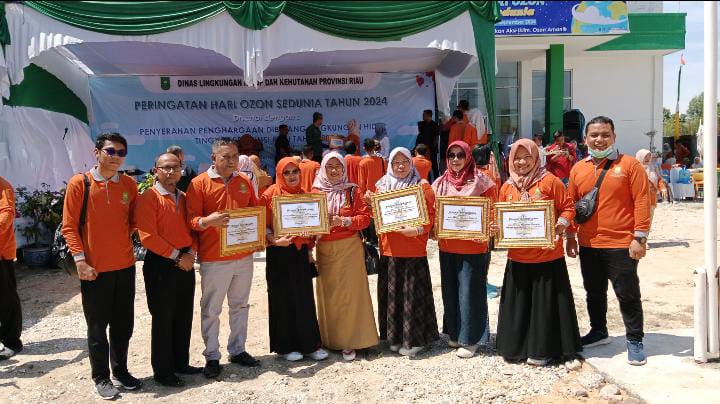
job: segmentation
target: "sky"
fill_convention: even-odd
[[[665,1],[663,12],[682,12],[687,13],[686,22],[686,28],[685,49],[671,54],[664,57],[663,106],[674,112],[677,98],[677,82],[680,54],[684,54],[686,64],[682,69],[680,103],[680,112],[684,113],[687,109],[690,99],[703,91],[704,65],[704,51],[703,36],[704,24],[703,1]]]

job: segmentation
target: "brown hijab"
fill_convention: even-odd
[[[509,157],[509,167],[510,177],[507,182],[517,187],[521,194],[520,201],[531,201],[528,189],[534,184],[542,179],[548,172],[540,165],[539,150],[536,144],[531,139],[520,139],[511,145]],[[534,158],[534,164],[530,171],[524,175],[517,173],[514,166],[515,157],[519,148],[524,148]]]

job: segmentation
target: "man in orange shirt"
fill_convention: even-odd
[[[347,169],[348,182],[358,184],[359,178],[359,164],[363,157],[357,155],[357,148],[356,144],[352,141],[346,141],[344,145],[346,169]]]
[[[428,151],[428,147],[423,144],[418,144],[415,149],[415,155],[412,160],[421,178],[429,181],[429,175],[432,168],[432,163],[425,157]]]
[[[95,154],[99,164],[86,173],[73,176],[67,184],[64,206],[62,232],[76,263],[78,275],[81,281],[82,304],[87,326],[89,353],[92,375],[98,395],[104,399],[112,399],[120,395],[115,385],[130,391],[141,387],[141,382],[128,373],[127,360],[129,341],[133,333],[135,286],[135,260],[131,236],[135,229],[134,210],[137,194],[137,184],[131,177],[117,173],[127,154],[127,143],[124,137],[117,133],[105,133],[98,137],[95,144]],[[82,206],[86,188],[88,193],[85,224],[80,228]],[[109,363],[111,365],[113,378],[111,383]],[[106,333],[109,327],[109,344]]]
[[[317,161],[314,161],[314,151],[312,146],[306,145],[303,149],[303,153],[302,160],[299,165],[301,173],[301,187],[305,193],[310,193],[312,189],[312,185],[317,175],[320,165]]]
[[[185,193],[178,189],[177,185],[181,178],[182,162],[175,154],[165,153],[157,157],[153,171],[156,181],[153,187],[147,190],[139,197],[135,213],[140,239],[147,252],[144,260],[143,269],[148,307],[152,316],[151,341],[151,362],[155,381],[162,385],[170,387],[181,387],[186,383],[175,374],[198,374],[203,370],[189,365],[189,351],[193,314],[195,283],[194,263],[197,246],[188,226]]]
[[[591,328],[590,332],[582,338],[582,345],[588,347],[609,343],[606,318],[608,278],[612,284],[619,303],[626,330],[628,363],[632,365],[644,365],[646,361],[643,345],[643,313],[637,268],[639,260],[645,256],[647,237],[650,226],[647,174],[635,157],[619,154],[615,146],[616,135],[613,120],[599,115],[588,122],[585,129],[586,141],[590,156],[574,165],[569,176],[568,194],[575,203],[591,191],[602,173],[606,174],[596,196],[595,211],[588,220],[579,224],[578,239],[570,232],[567,236],[567,252],[570,257],[576,257],[579,248],[580,262]]]
[[[202,373],[208,378],[216,378],[221,373],[219,343],[220,316],[226,296],[229,308],[230,332],[227,349],[230,355],[230,361],[245,366],[259,366],[259,362],[245,351],[249,307],[248,302],[253,276],[253,263],[252,252],[245,252],[226,255],[221,254],[221,232],[231,219],[227,210],[257,206],[257,198],[250,180],[246,176],[236,173],[239,157],[237,145],[232,139],[224,137],[213,141],[211,158],[213,164],[207,171],[197,176],[191,183],[186,195],[189,227],[196,232],[198,240],[198,255],[200,262],[201,284],[201,326],[205,349],[203,353],[207,362]]]
[[[16,253],[16,243],[14,234],[15,202],[14,192],[11,184],[0,176],[0,360],[6,360],[23,350],[23,345],[20,339],[22,327],[21,303],[17,291],[17,285],[15,275],[14,261]]]
[[[368,191],[375,192],[376,188],[376,183],[385,173],[387,165],[384,159],[378,152],[379,144],[374,140],[369,138],[364,141],[364,146],[366,154],[359,163],[358,176],[358,184],[364,195]]]
[[[463,141],[468,144],[471,148],[478,143],[477,131],[474,125],[464,120],[464,116],[462,110],[457,110],[453,112],[453,119],[455,123],[450,129],[448,142],[450,144],[456,141]]]

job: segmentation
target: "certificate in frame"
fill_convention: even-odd
[[[327,234],[330,232],[326,196],[322,193],[309,193],[305,194],[278,195],[273,197],[273,227],[275,237],[290,236],[297,236],[303,233],[307,233],[312,235]]]
[[[404,226],[423,226],[430,223],[429,217],[422,186],[418,185],[398,190],[373,194],[371,199],[373,217],[377,235],[394,231]]]
[[[502,248],[532,248],[553,247],[555,236],[555,216],[554,201],[542,200],[531,202],[499,202],[495,204],[496,220],[498,227],[498,235],[495,246]]]
[[[233,209],[224,211],[230,215],[230,220],[227,226],[220,228],[221,237],[220,250],[220,256],[228,256],[244,252],[261,250],[265,248],[266,211],[264,207],[248,207],[250,208]]]
[[[436,213],[435,234],[438,239],[463,239],[488,240],[489,213],[491,208],[490,198],[479,197],[437,196],[436,201]]]

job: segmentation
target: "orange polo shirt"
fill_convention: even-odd
[[[423,234],[413,237],[408,237],[396,232],[384,233],[379,236],[380,240],[381,252],[382,256],[401,257],[427,257],[427,243],[430,231],[433,226],[435,218],[435,195],[429,183],[423,181],[422,186],[424,193],[430,224],[423,226],[424,230]]]
[[[135,212],[140,239],[144,247],[156,254],[171,259],[177,258],[181,249],[190,247],[193,251],[197,251],[197,243],[193,238],[187,220],[186,196],[180,189],[174,196],[166,190],[157,182],[153,187],[147,190],[139,196]]]
[[[251,252],[247,252],[224,256],[220,256],[220,228],[214,227],[200,228],[199,220],[213,212],[257,206],[258,202],[252,185],[245,175],[233,175],[226,184],[223,178],[218,175],[213,166],[193,179],[186,193],[187,219],[191,229],[197,232],[198,242],[198,255],[201,262],[211,262],[235,260],[240,259],[251,254]]]
[[[574,204],[567,194],[564,184],[556,177],[553,174],[549,173],[539,181],[532,185],[529,191],[532,200],[550,200],[554,201],[556,223],[561,217],[569,226],[574,218],[575,214]],[[555,248],[551,250],[547,250],[540,248],[518,248],[508,249],[508,258],[513,261],[523,263],[539,263],[553,261],[562,258],[564,255],[563,242],[562,237],[556,244]],[[501,188],[498,201],[501,202],[520,202],[520,191],[514,186],[506,182]]]
[[[357,235],[357,232],[368,227],[371,219],[371,213],[364,199],[362,191],[357,187],[353,187],[352,203],[351,205],[350,190],[346,192],[345,204],[340,209],[338,216],[351,218],[351,224],[347,227],[340,226],[331,228],[330,234],[324,235],[320,238],[319,242],[340,240]],[[313,193],[321,193],[323,192],[313,188]]]
[[[413,163],[419,174],[421,178],[429,181],[429,174],[432,168],[432,163],[428,159],[423,156],[417,156],[412,158]]]
[[[87,264],[94,268],[97,272],[109,272],[134,266],[135,260],[131,236],[136,227],[134,217],[134,210],[138,194],[136,181],[129,176],[117,174],[108,180],[104,179],[94,167],[90,172],[73,176],[67,184],[63,214],[62,233],[74,257],[83,254]],[[78,229],[84,194],[83,175],[88,175],[90,183],[85,225],[81,236]]]
[[[385,160],[382,157],[365,155],[359,163],[358,178],[358,185],[364,194],[368,189],[372,192],[376,192],[376,187],[375,185],[380,178],[385,174],[386,166]]]
[[[301,187],[304,192],[308,193],[312,190],[312,186],[316,177],[317,173],[320,168],[320,164],[318,162],[311,160],[307,160],[303,159],[299,165],[301,178]],[[279,174],[282,175],[282,173]]]
[[[635,236],[647,236],[650,226],[650,207],[647,175],[641,164],[633,157],[620,154],[618,158],[611,165],[599,189],[595,212],[588,222],[579,225],[578,238],[580,246],[596,248],[627,248]],[[602,160],[597,167],[589,157],[574,165],[570,173],[568,192],[573,201],[577,201],[593,188],[607,160]]]
[[[456,141],[463,141],[468,144],[471,149],[475,146],[478,142],[477,130],[473,124],[467,123],[462,124],[457,123],[451,127],[448,140],[448,145]]]
[[[346,168],[349,182],[352,183],[358,184],[359,180],[359,164],[362,159],[362,157],[355,155],[345,155],[345,160]]]
[[[12,185],[0,176],[0,259],[5,260],[14,260],[16,257],[16,245],[14,225],[15,213],[15,198]]]

